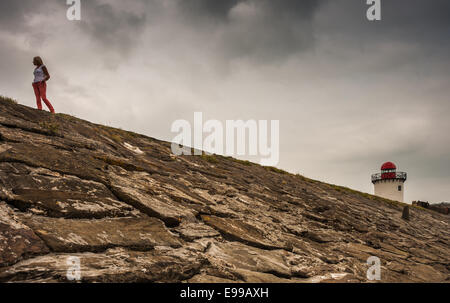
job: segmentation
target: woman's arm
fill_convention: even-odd
[[[45,81],[49,80],[50,79],[50,75],[46,67],[44,66],[43,65],[42,69],[46,77],[44,80]]]

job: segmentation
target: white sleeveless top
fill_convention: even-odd
[[[45,80],[46,76],[44,73],[43,69],[44,65],[42,65],[40,66],[34,70],[34,78],[35,76],[33,83],[40,82],[44,80]]]

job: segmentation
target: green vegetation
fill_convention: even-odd
[[[100,134],[104,136],[113,140],[114,142],[119,143],[123,143],[124,140],[123,139],[119,134],[117,130],[113,128],[101,125],[98,125],[98,130]]]
[[[112,140],[118,143],[122,143],[123,141],[122,137],[120,135],[116,134],[111,134],[110,137]]]
[[[211,155],[209,155],[204,152],[203,152],[201,156],[201,158],[205,160],[210,163],[214,164],[218,164],[219,162],[219,160],[217,159],[215,154]]]
[[[117,143],[122,143],[128,139],[129,140],[133,139],[134,138],[146,137],[142,135],[130,131],[126,131],[119,128],[115,128],[107,126],[101,125],[95,125],[98,127],[99,133],[111,139]],[[146,138],[149,139],[151,138]]]
[[[203,150],[202,156],[201,157],[207,161],[214,164],[217,163],[219,163],[219,159],[228,159],[230,160],[241,164],[247,166],[257,165],[257,164],[247,160],[242,160],[234,158],[230,156],[217,155],[217,154],[210,155],[206,154]]]
[[[125,138],[131,139],[132,138],[138,138],[143,137],[143,136],[137,133],[130,131],[126,131],[120,128],[115,128],[114,130],[116,131],[118,135],[120,135]]]
[[[58,135],[58,132],[60,128],[60,125],[52,119],[48,121],[43,121],[39,122],[39,126],[44,129],[45,129],[52,135]]]
[[[247,166],[251,166],[255,163],[251,163],[253,162],[247,160],[243,160],[232,158],[234,161]]]
[[[62,118],[63,120],[74,121],[82,121],[82,120],[74,116],[62,113],[56,113],[55,115],[58,117]]]
[[[281,169],[279,169],[273,166],[263,166],[266,170],[282,174],[292,175],[292,174],[288,172]]]
[[[11,98],[1,95],[0,96],[0,101],[7,102],[13,104],[18,104],[18,103],[15,99]]]

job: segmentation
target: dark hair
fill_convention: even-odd
[[[38,65],[43,65],[43,61],[41,57],[39,56],[37,56],[32,59],[35,60],[40,64]]]

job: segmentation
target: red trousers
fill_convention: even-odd
[[[52,113],[56,112],[54,110],[54,109],[49,101],[46,96],[46,82],[44,81],[40,82],[33,83],[33,87],[36,98],[37,106],[39,110],[42,110],[41,98]]]

